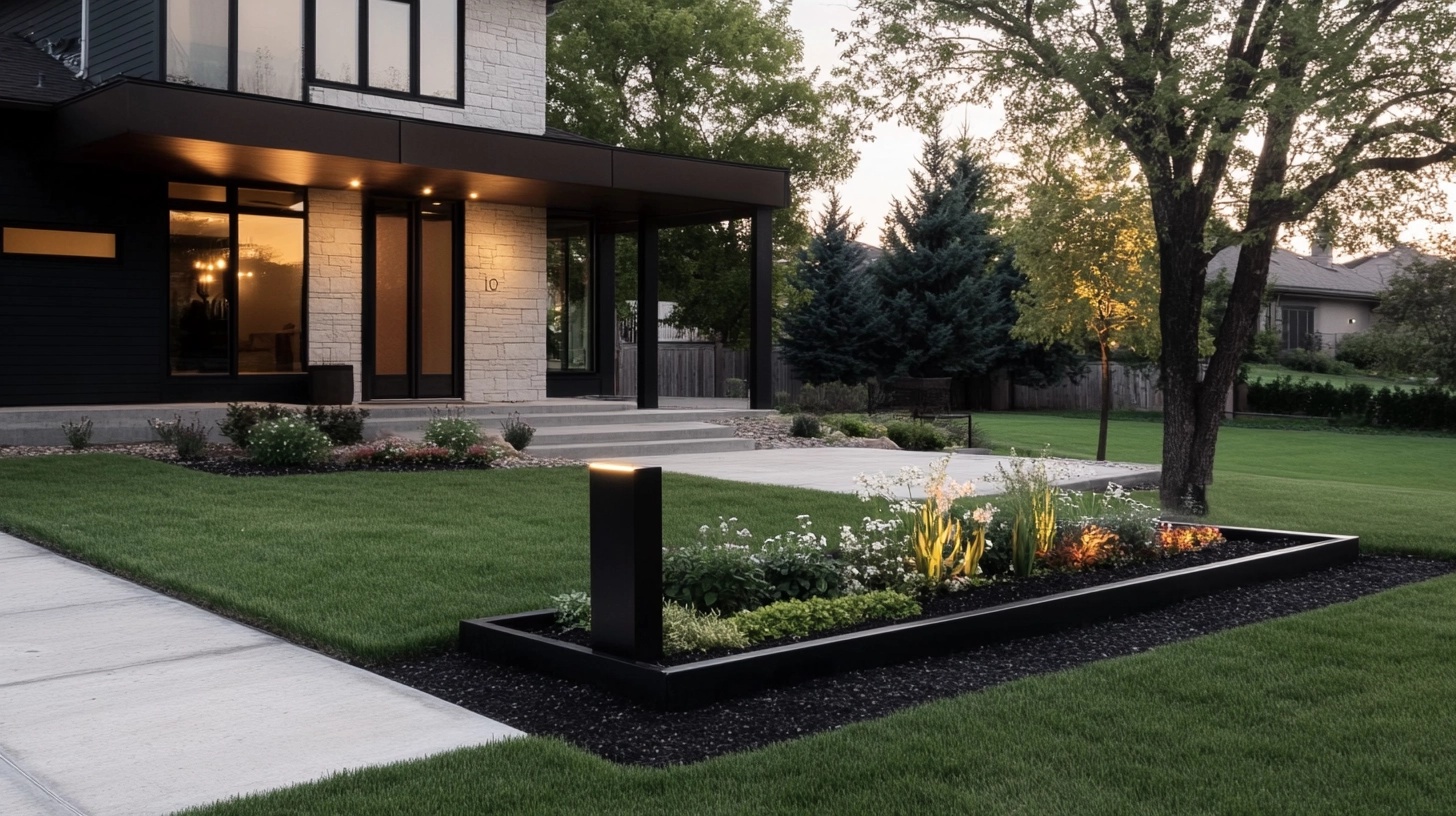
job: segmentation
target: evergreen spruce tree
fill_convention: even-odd
[[[792,283],[808,297],[783,316],[780,346],[785,358],[805,382],[815,384],[831,382],[860,383],[875,373],[874,347],[879,341],[879,313],[876,290],[868,270],[866,249],[855,242],[861,227],[850,222],[850,213],[842,208],[837,193],[832,193],[807,249],[800,254]]]
[[[927,136],[917,171],[912,171],[911,195],[904,201],[896,200],[884,234],[885,255],[874,270],[882,299],[884,326],[877,369],[882,377],[932,377],[981,375],[991,370],[1010,343],[1009,330],[1016,317],[1003,281],[994,280],[1002,245],[990,232],[991,219],[985,209],[991,184],[984,163],[966,149],[953,147],[937,130]]]

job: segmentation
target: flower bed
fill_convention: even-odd
[[[1224,527],[1224,536],[1253,546],[1272,545],[1267,551],[1246,554],[987,607],[938,615],[673,665],[641,663],[609,655],[547,634],[556,615],[553,609],[461,622],[461,647],[466,651],[595,685],[663,709],[689,708],[781,684],[1077,627],[1094,621],[1126,615],[1252,583],[1288,577],[1354,560],[1358,555],[1357,537]]]

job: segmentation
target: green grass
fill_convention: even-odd
[[[277,814],[694,814],[927,813],[1030,814],[1444,814],[1456,810],[1456,730],[1450,727],[1456,696],[1456,674],[1450,663],[1450,633],[1456,629],[1456,578],[1447,578],[1296,617],[1261,624],[912,709],[881,720],[688,767],[648,770],[613,765],[554,741],[532,738],[344,776],[205,810],[211,816],[273,816]]]
[[[459,619],[544,607],[551,594],[588,587],[587,474],[582,468],[396,473],[356,473],[259,479],[216,476],[128,456],[98,455],[0,460],[0,527],[61,549],[106,569],[185,596],[312,645],[355,658],[373,660],[444,648],[452,644]],[[863,508],[853,496],[742,484],[667,473],[664,483],[664,535],[668,541],[692,539],[701,523],[716,523],[719,512],[733,514],[758,534],[774,534],[796,526],[795,516],[805,512],[826,520],[859,518]]]

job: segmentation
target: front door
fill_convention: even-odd
[[[460,259],[460,221],[458,205],[447,202],[376,199],[369,210],[365,283],[365,395],[367,399],[455,398],[462,396],[462,331],[463,275]]]

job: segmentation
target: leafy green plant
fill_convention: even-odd
[[[824,421],[848,437],[855,438],[876,438],[884,435],[885,431],[884,427],[859,416],[851,414],[839,414],[825,417]]]
[[[94,423],[89,417],[83,416],[80,420],[62,422],[61,429],[71,447],[76,450],[81,450],[88,447],[94,430]]]
[[[586,592],[574,591],[551,596],[550,601],[556,609],[555,621],[567,629],[591,630],[591,604],[590,597]]]
[[[304,466],[314,464],[326,458],[332,447],[329,437],[305,417],[295,415],[257,423],[248,435],[248,450],[251,457],[261,464],[277,467]]]
[[[726,378],[724,385],[724,395],[728,398],[746,398],[748,394],[747,384],[745,380],[740,378]]]
[[[456,411],[445,413],[432,409],[431,418],[427,423],[423,438],[426,444],[446,449],[457,458],[462,458],[473,447],[482,442],[482,434],[476,422],[462,416]]]
[[[824,548],[791,533],[765,540],[761,548],[753,557],[762,570],[763,579],[767,586],[766,599],[776,601],[798,598],[834,596],[840,593],[843,582],[841,566],[830,557]]]
[[[518,451],[524,451],[531,442],[536,428],[521,420],[518,413],[512,413],[507,419],[501,422],[503,439]]]
[[[335,446],[352,445],[362,442],[363,438],[364,423],[370,413],[367,409],[361,409],[348,406],[309,406],[304,411],[304,416],[328,436]]]
[[[722,617],[716,612],[706,613],[672,602],[663,605],[663,650],[665,654],[675,654],[694,651],[706,651],[719,648],[741,648],[749,645],[747,638],[730,620]]]
[[[230,403],[227,408],[225,417],[217,423],[221,431],[237,447],[245,449],[248,447],[249,434],[258,423],[297,415],[298,411],[281,405],[269,404]]]
[[[773,406],[775,410],[782,414],[794,414],[798,413],[800,409],[798,404],[793,399],[789,391],[780,391],[774,393]]]
[[[759,606],[768,598],[771,589],[764,576],[763,567],[754,559],[752,551],[746,546],[708,546],[694,544],[665,550],[663,556],[664,598],[703,611],[715,610],[730,613]]]
[[[922,610],[920,604],[909,596],[888,589],[864,594],[827,598],[794,599],[778,602],[735,615],[728,620],[752,643],[791,637],[803,637],[816,632],[848,627],[870,620],[907,618],[919,615]]]
[[[150,419],[148,424],[161,441],[174,447],[178,458],[184,460],[195,460],[204,458],[210,429],[195,413],[192,420],[185,422],[179,413],[172,420]]]
[[[841,413],[865,410],[868,403],[868,386],[864,384],[848,385],[838,382],[831,382],[818,385],[803,385],[800,390],[797,402],[800,410],[815,414]]]
[[[479,444],[470,447],[466,452],[462,460],[467,463],[482,466],[489,466],[504,457],[504,451],[500,446]]]
[[[893,421],[886,424],[886,436],[902,449],[920,451],[939,451],[947,446],[949,440],[936,428],[932,424],[916,421]]]
[[[817,438],[823,433],[820,421],[816,416],[806,413],[801,413],[794,416],[790,428],[790,435],[799,438]]]

